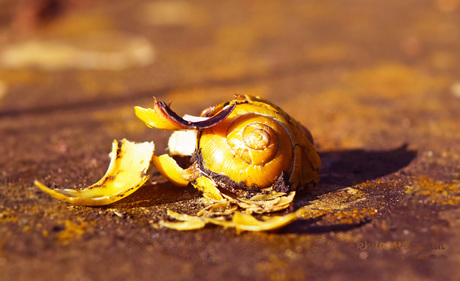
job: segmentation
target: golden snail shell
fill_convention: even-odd
[[[204,130],[199,141],[199,146],[203,160],[203,165],[211,171],[227,176],[236,183],[243,182],[248,187],[254,187],[265,188],[271,186],[281,174],[282,171],[288,172],[293,159],[292,145],[288,134],[281,124],[273,118],[252,113],[248,114],[239,115],[239,109],[245,105],[236,106],[237,114],[232,114],[224,121],[215,126]]]
[[[320,163],[319,157],[312,145],[309,132],[280,109],[269,103],[258,98],[247,96],[241,97],[233,110],[222,122],[203,130],[198,141],[198,150],[201,154],[202,168],[207,176],[216,179],[220,187],[227,188],[232,190],[239,189],[250,191],[258,191],[270,187],[274,190],[287,192],[295,189],[300,185],[304,185],[311,182],[317,183],[319,179],[318,170]],[[223,106],[217,106],[217,108],[210,112],[205,111],[203,115],[212,116],[222,110]]]

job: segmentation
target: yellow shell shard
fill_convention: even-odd
[[[275,199],[286,195],[286,193],[282,192],[271,192],[273,193],[266,194],[260,193],[255,195],[250,198],[250,200],[255,201],[262,201],[273,200]]]
[[[172,210],[167,210],[167,212],[168,216],[176,220],[181,221],[203,221],[203,219],[199,218],[200,217],[190,215],[182,214],[176,212],[170,211]]]
[[[200,229],[205,227],[206,223],[205,221],[201,220],[197,220],[195,221],[191,221],[171,222],[167,222],[161,221],[160,226],[164,227],[181,231],[186,231]]]
[[[290,193],[285,195],[279,196],[274,195],[273,199],[261,200],[257,200],[235,197],[231,197],[225,194],[222,195],[231,202],[237,205],[249,213],[266,213],[279,211],[288,208],[292,202],[294,198],[296,193],[295,191],[291,191]]]
[[[225,228],[233,228],[235,227],[235,223],[232,221],[226,220],[222,217],[218,217],[214,218],[205,218],[205,220],[208,224],[209,223],[216,225],[221,226]]]
[[[297,220],[297,214],[293,213],[281,216],[275,216],[263,219],[265,221],[260,221],[251,215],[238,212],[236,212],[233,217],[233,222],[237,231],[237,232],[246,231],[266,231],[278,229],[296,220]]]
[[[194,187],[202,191],[205,197],[214,201],[219,201],[223,200],[222,194],[221,193],[217,188],[214,182],[210,179],[204,176],[200,176],[202,177],[197,178],[195,182],[196,183],[193,183]]]
[[[169,210],[167,212],[168,216],[178,221],[179,222],[169,222],[161,221],[159,225],[168,228],[182,231],[199,229],[205,227],[206,223],[203,218],[198,217],[184,214],[180,214]]]
[[[222,217],[233,214],[238,208],[238,206],[236,205],[230,204],[230,202],[225,200],[223,200],[219,202],[208,206],[204,208],[197,213],[197,216],[202,217],[211,217],[209,216],[218,217]]]
[[[184,186],[188,185],[189,181],[184,179],[183,175],[187,172],[181,168],[173,158],[165,154],[160,156],[154,156],[153,161],[158,171],[166,178],[174,184],[180,186]]]
[[[224,107],[221,112],[220,112],[211,118],[202,117],[198,117],[187,115],[185,119],[180,117],[173,111],[169,107],[165,102],[159,101],[154,97],[154,104],[153,108],[145,109],[141,107],[135,107],[136,115],[145,122],[148,127],[167,130],[187,130],[205,128],[210,127],[224,120],[234,109],[234,105]]]
[[[158,107],[150,108],[144,108],[137,106],[135,108],[135,113],[138,118],[145,122],[148,127],[166,130],[180,130],[187,129],[182,125],[174,121],[171,119],[161,111],[156,108]]]
[[[97,206],[110,204],[130,195],[146,182],[150,177],[150,170],[152,158],[154,155],[154,142],[134,143],[124,139],[120,142],[114,141],[110,155],[111,161],[108,170],[101,180],[94,184],[85,188],[79,190],[75,189],[66,189],[54,190],[47,187],[38,181],[35,181],[35,185],[43,191],[53,197],[60,200],[74,204],[92,206]]]
[[[305,185],[313,181],[316,185],[320,181],[318,170],[321,165],[321,161],[318,154],[311,143],[305,140],[302,144],[294,148],[294,153],[293,170],[290,178],[290,182],[297,182],[301,185]]]

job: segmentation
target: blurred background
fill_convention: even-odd
[[[352,1],[226,1],[220,2],[200,0],[194,1],[168,0],[161,1],[55,0],[0,0],[0,117],[7,134],[3,141],[10,148],[7,159],[30,158],[30,141],[46,147],[51,143],[71,153],[86,142],[90,134],[96,152],[115,137],[139,140],[153,139],[163,145],[167,135],[147,129],[133,114],[133,105],[150,106],[153,96],[172,102],[172,107],[180,114],[198,114],[206,107],[231,99],[234,94],[259,95],[279,105],[312,131],[318,147],[324,151],[355,148],[390,149],[409,143],[415,148],[438,143],[440,138],[459,140],[458,109],[460,97],[460,36],[459,30],[460,0]],[[28,141],[18,142],[17,134],[29,131]],[[56,150],[51,147],[44,155]]]
[[[249,1],[184,1],[176,0],[154,1],[24,0],[12,1],[2,0],[0,12],[0,111],[2,116],[50,113],[59,110],[66,111],[91,109],[91,119],[106,122],[113,130],[120,129],[114,136],[125,136],[128,128],[137,130],[130,107],[137,104],[148,105],[152,95],[171,101],[178,112],[199,114],[201,108],[232,98],[233,93],[260,95],[280,105],[311,129],[323,148],[377,146],[386,146],[388,134],[405,133],[420,117],[428,130],[450,131],[458,137],[442,108],[446,99],[458,101],[460,95],[459,58],[460,35],[458,31],[460,4],[458,0],[440,0],[383,2],[355,1]],[[114,109],[100,108],[110,104],[116,108],[117,114],[105,114]],[[371,120],[373,124],[364,132],[361,128]],[[436,118],[429,115],[437,109]],[[436,126],[429,125],[436,120]]]
[[[343,1],[267,0],[262,1],[160,0],[0,0],[0,234],[0,280],[29,280],[41,271],[43,279],[61,274],[64,280],[91,280],[95,277],[109,277],[113,280],[162,276],[175,272],[186,280],[220,276],[258,280],[304,280],[305,276],[342,280],[359,274],[369,279],[388,278],[397,273],[404,280],[452,278],[458,254],[460,154],[460,0]],[[163,150],[169,133],[148,129],[134,114],[133,106],[152,106],[153,96],[168,102],[178,114],[199,114],[204,108],[233,98],[233,94],[258,95],[279,105],[311,131],[323,161],[321,193],[314,194],[326,202],[353,197],[361,202],[344,209],[340,216],[331,215],[315,230],[297,225],[281,235],[235,236],[232,232],[215,228],[196,233],[172,233],[152,227],[152,220],[165,212],[164,204],[152,203],[148,208],[134,207],[111,209],[79,208],[55,202],[31,186],[35,178],[59,187],[82,187],[99,179],[106,169],[111,140],[125,138],[137,141],[155,140],[159,151]],[[386,262],[399,261],[410,254],[400,251],[357,252],[355,245],[364,241],[390,242],[403,240],[432,244],[444,241],[451,252],[442,253],[449,258],[438,272],[433,265],[385,270]],[[370,258],[382,261],[359,267],[353,260]],[[356,214],[368,214],[373,221],[363,226],[361,217],[356,225]],[[189,190],[176,201],[199,198]],[[96,262],[105,272],[87,271]],[[62,244],[60,234],[74,234]],[[353,194],[345,192],[350,185],[356,189]],[[309,204],[310,196],[298,201]],[[234,258],[244,252],[246,258]]]

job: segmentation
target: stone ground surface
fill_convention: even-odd
[[[356,1],[62,1],[52,9],[45,5],[48,1],[0,1],[0,280],[289,280],[401,280],[459,280],[460,184],[460,0]],[[130,197],[107,207],[74,206],[53,199],[33,186],[34,178],[54,187],[79,188],[97,181],[105,172],[112,140],[125,138],[136,141],[155,140],[159,151],[165,149],[168,133],[150,130],[134,116],[133,105],[152,106],[152,96],[171,102],[179,114],[197,114],[205,107],[231,99],[234,93],[259,95],[279,105],[311,130],[323,162],[320,186],[312,192],[297,195],[295,208],[309,204],[328,213],[315,221],[298,221],[276,232],[236,234],[234,230],[211,226],[199,231],[182,232],[154,227],[166,214],[167,209],[188,213],[195,213],[203,204],[200,193],[190,187],[180,188],[170,185],[157,173],[151,182]]]

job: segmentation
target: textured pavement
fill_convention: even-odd
[[[460,67],[460,0],[414,1],[132,1],[60,1],[61,5],[45,12],[25,1],[0,1],[0,280],[357,280],[459,280],[460,274],[456,267],[460,261]],[[173,187],[156,173],[151,182],[131,196],[108,207],[73,206],[53,199],[32,185],[35,178],[55,188],[78,188],[94,183],[103,175],[108,165],[112,140],[125,138],[135,141],[155,140],[158,152],[164,150],[169,133],[147,128],[134,114],[133,106],[152,106],[153,96],[172,103],[172,108],[180,114],[197,114],[206,107],[231,99],[235,93],[259,95],[278,105],[311,130],[322,159],[321,184],[311,192],[297,195],[294,208],[310,205],[326,214],[317,220],[298,221],[276,232],[236,234],[234,230],[211,226],[199,231],[181,232],[154,227],[169,209],[185,213],[195,213],[204,205],[200,193],[192,188]]]

